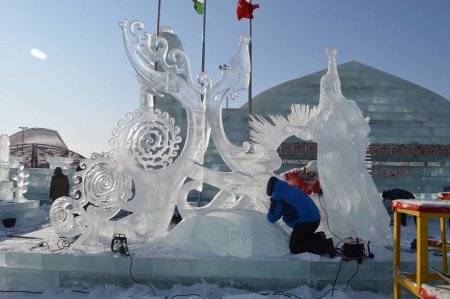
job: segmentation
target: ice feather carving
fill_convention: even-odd
[[[316,106],[310,107],[307,105],[292,105],[290,114],[286,117],[279,115],[269,115],[270,122],[263,117],[258,115],[250,117],[250,136],[252,141],[268,149],[277,149],[278,147],[284,140],[293,135],[304,140],[313,140],[312,125],[313,121],[318,112],[318,108]]]

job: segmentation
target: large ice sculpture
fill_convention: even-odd
[[[344,237],[349,235],[358,236],[372,240],[383,240],[390,235],[388,223],[390,219],[380,199],[378,191],[372,179],[365,166],[365,156],[368,144],[368,136],[370,129],[368,122],[363,116],[355,102],[344,97],[341,91],[341,85],[337,70],[335,58],[336,52],[335,48],[328,48],[329,61],[327,74],[321,78],[319,110],[314,119],[314,139],[318,144],[318,152],[317,157],[320,179],[327,205],[330,226],[334,233]]]
[[[329,57],[328,72],[321,78],[319,106],[310,108],[304,105],[293,105],[291,114],[286,118],[279,116],[270,116],[274,126],[261,117],[252,118],[252,127],[251,136],[256,142],[269,147],[277,148],[283,140],[290,136],[294,135],[304,140],[312,140],[318,143],[318,153],[317,157],[320,181],[324,194],[324,207],[327,213],[331,232],[343,239],[348,236],[358,236],[373,241],[386,240],[390,234],[389,227],[389,217],[380,199],[379,194],[370,175],[365,167],[364,160],[368,143],[369,125],[354,101],[345,98],[342,94],[335,59],[336,51],[333,47],[326,50]],[[278,135],[278,139],[271,138]]]
[[[215,85],[207,73],[199,73],[197,85],[192,81],[188,57],[181,49],[169,49],[165,39],[143,31],[143,23],[136,21],[129,23],[125,20],[121,24],[126,53],[138,76],[141,92],[161,96],[169,95],[179,101],[186,112],[187,126],[184,148],[180,149],[180,129],[167,113],[142,105],[134,112],[127,113],[124,119],[119,121],[110,141],[111,150],[101,155],[95,153],[81,164],[81,170],[74,174],[75,187],[71,190],[71,197],[60,198],[53,203],[50,212],[51,223],[57,234],[67,236],[82,235],[77,242],[86,245],[109,244],[113,232],[126,234],[129,241],[151,242],[165,238],[160,244],[178,248],[193,248],[189,242],[201,240],[203,250],[213,254],[243,256],[286,254],[276,246],[264,253],[255,241],[263,231],[269,232],[272,243],[288,248],[286,236],[279,228],[267,222],[265,215],[270,200],[265,193],[266,182],[282,164],[276,149],[285,139],[293,135],[306,140],[318,140],[320,152],[335,152],[335,157],[345,159],[351,157],[330,146],[326,129],[333,130],[335,125],[346,127],[337,121],[327,124],[323,116],[348,112],[334,111],[332,106],[311,107],[294,105],[289,117],[271,116],[271,123],[258,116],[252,119],[251,136],[254,142],[237,145],[229,141],[222,127],[222,104],[248,86],[250,73],[248,47],[250,38],[242,37],[236,55],[223,66],[221,79]],[[366,213],[388,215],[380,202],[381,211],[375,210],[363,195],[350,191],[352,198],[340,197],[345,209],[353,217],[348,228],[340,227],[348,222],[339,211],[334,211],[334,202],[330,200],[330,223],[345,237],[353,233],[369,238],[381,233],[363,224],[359,230],[354,226],[364,220]],[[202,166],[210,135],[230,172],[219,172]],[[199,208],[191,206],[186,199],[191,190],[201,191],[204,182],[220,190],[209,204]],[[356,154],[363,154],[362,148],[367,142],[367,134],[352,130],[361,128],[349,126],[345,133],[358,135]],[[335,173],[334,164],[321,164],[322,183],[332,187],[335,180],[326,173]],[[364,180],[370,180],[358,163],[364,159],[359,158],[345,170]],[[176,204],[183,220],[167,237],[167,229]],[[227,227],[226,238],[209,238],[223,228]],[[330,188],[326,189],[326,197],[339,196],[343,193]],[[342,190],[360,188],[342,180]],[[202,237],[195,239],[183,235],[200,231]],[[349,207],[359,209],[361,217],[357,219]],[[361,113],[355,110],[349,116],[357,121]],[[340,133],[341,142],[353,142]],[[330,102],[335,101],[334,94],[324,99]],[[366,187],[361,192],[374,192]],[[372,187],[367,181],[360,185]],[[273,233],[274,228],[281,233]]]
[[[264,193],[264,185],[270,175],[266,168],[258,166],[265,173],[258,177],[251,176],[254,172],[222,174],[203,168],[203,159],[209,140],[209,130],[213,131],[213,138],[218,139],[230,147],[224,156],[234,168],[244,166],[240,162],[251,147],[247,144],[243,147],[232,146],[224,136],[223,128],[205,124],[205,110],[215,111],[211,118],[220,116],[222,99],[233,95],[248,85],[249,71],[248,38],[242,37],[237,55],[224,66],[222,77],[216,84],[212,84],[210,77],[204,73],[199,75],[200,86],[196,86],[191,79],[189,61],[184,52],[179,49],[168,50],[167,41],[142,31],[143,23],[136,21],[129,23],[125,21],[121,23],[126,52],[139,77],[140,84],[145,84],[145,90],[153,94],[170,95],[179,101],[186,110],[188,126],[184,148],[180,151],[180,130],[175,124],[175,120],[166,113],[151,109],[138,109],[133,113],[127,113],[125,119],[118,122],[118,127],[113,130],[113,137],[110,141],[111,150],[105,155],[95,154],[81,165],[82,169],[73,176],[76,184],[71,193],[72,197],[59,199],[53,204],[50,214],[52,223],[58,234],[67,235],[82,233],[81,243],[98,243],[99,227],[106,227],[112,223],[116,232],[126,233],[131,240],[150,241],[163,235],[166,231],[176,204],[183,218],[199,213],[187,203],[187,195],[192,189],[201,190],[204,181],[222,190],[210,204],[201,210],[202,215],[208,209],[227,208],[239,206],[264,211],[267,199]],[[250,163],[259,162],[259,155],[254,154],[252,159],[247,159]],[[127,217],[112,221],[118,214],[123,215],[126,210]],[[209,103],[213,103],[212,108],[206,108]],[[154,70],[157,61],[159,70]]]

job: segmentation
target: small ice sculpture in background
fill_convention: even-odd
[[[3,133],[0,137],[0,200],[9,200],[16,199],[17,201],[21,201],[28,200],[24,197],[23,193],[27,192],[27,188],[29,175],[28,171],[25,171],[23,164],[17,164],[21,160],[22,159],[18,157],[14,157],[10,156],[10,143],[9,136]],[[10,167],[14,167],[16,163],[18,167],[18,173],[11,176],[12,180],[16,182],[16,188],[13,188],[14,185],[12,181],[10,181],[9,175],[10,171]]]
[[[10,156],[10,140],[8,135],[4,134],[0,135],[0,182],[5,181],[9,181],[9,168],[10,164],[9,160]]]
[[[14,188],[14,197],[17,201],[21,201],[28,200],[24,197],[24,193],[26,193],[28,189],[29,177],[29,172],[25,170],[24,171],[24,166],[23,164],[19,166],[19,168],[17,174],[13,174],[12,177],[13,180],[16,181],[16,188]]]
[[[10,140],[8,135],[2,134],[0,137],[0,200],[11,200],[13,197],[13,182],[10,181],[9,176],[10,164],[9,160],[10,156]]]
[[[73,158],[61,157],[46,157],[46,160],[49,164],[49,168],[52,169],[56,169],[54,168],[59,167],[62,169],[66,169],[70,168],[73,163]]]
[[[23,164],[23,157],[15,156],[10,156],[9,163],[10,161],[10,166],[8,167],[13,168],[20,168],[20,165]]]

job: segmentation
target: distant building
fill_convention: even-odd
[[[49,165],[47,161],[47,157],[59,157],[74,158],[74,166],[79,163],[80,159],[84,159],[83,156],[69,149],[57,131],[43,128],[27,128],[29,129],[22,130],[15,133],[10,136],[10,155],[13,156],[23,157],[23,161],[26,168],[48,168]]]

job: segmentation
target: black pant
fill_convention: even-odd
[[[292,254],[296,254],[306,252],[317,254],[323,254],[328,252],[328,241],[320,237],[320,233],[315,233],[315,232],[321,222],[319,221],[315,222],[307,223],[298,223],[293,229],[291,234],[289,247]]]

